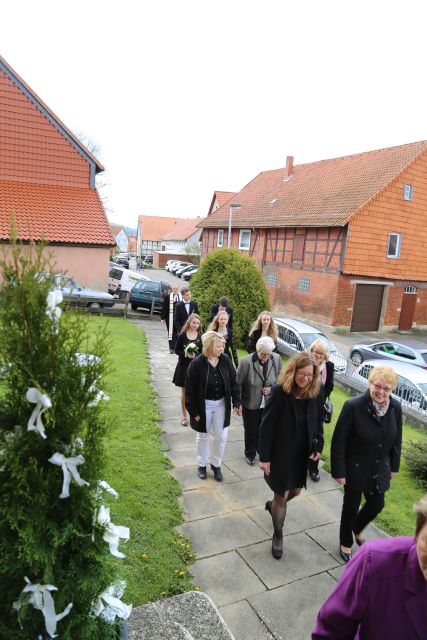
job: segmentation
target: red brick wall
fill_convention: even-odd
[[[0,165],[0,180],[80,187],[89,187],[90,175],[90,165],[47,118],[9,78],[4,72],[0,69],[0,138],[1,142]]]
[[[350,327],[351,322],[353,305],[355,292],[355,285],[351,283],[350,278],[341,275],[338,280],[336,303],[333,313],[332,324],[333,326]]]
[[[353,217],[350,222],[344,269],[345,273],[385,278],[392,280],[399,279],[419,281],[427,281],[427,263],[425,249],[427,245],[427,151],[423,154],[357,213]],[[388,233],[402,233],[400,259],[386,258],[387,251]],[[412,201],[404,201],[403,194],[405,184],[410,184],[414,187]]]

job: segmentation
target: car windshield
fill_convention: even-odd
[[[427,383],[419,383],[418,386],[424,393],[427,393]]]
[[[325,342],[328,346],[331,352],[336,352],[336,349],[332,342],[322,333],[300,333],[301,338],[306,349],[308,349],[314,341],[320,339]]]
[[[142,281],[140,281],[134,285],[134,289],[137,290],[145,291],[150,292],[154,292],[156,293],[158,291],[159,287],[158,283],[154,283],[140,280]]]

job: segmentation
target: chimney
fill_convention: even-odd
[[[287,156],[286,159],[286,164],[284,181],[287,181],[291,179],[293,175],[293,163],[294,157],[292,156]]]

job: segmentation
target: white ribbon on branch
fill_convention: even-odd
[[[46,436],[43,424],[41,418],[42,414],[48,409],[52,407],[51,399],[46,394],[42,394],[36,387],[27,388],[26,395],[26,399],[31,403],[35,403],[36,405],[32,413],[28,422],[27,429],[29,431],[37,431],[42,438],[46,439]]]
[[[52,290],[48,293],[47,300],[47,308],[46,313],[54,322],[58,322],[62,312],[61,308],[57,307],[63,300],[62,291],[57,288]]]
[[[81,478],[77,469],[76,466],[82,464],[86,461],[82,455],[67,457],[57,451],[48,461],[51,463],[62,467],[63,475],[63,482],[62,491],[59,497],[61,499],[70,497],[69,491],[71,476],[73,477],[76,483],[80,486],[89,485],[89,483]]]
[[[110,553],[114,556],[120,558],[127,557],[123,553],[118,550],[120,539],[128,540],[130,536],[130,532],[129,527],[117,526],[112,523],[110,517],[110,510],[102,504],[97,515],[98,523],[104,526],[105,530],[103,534],[103,540],[109,544]]]
[[[96,617],[99,616],[111,624],[115,621],[116,617],[125,620],[129,619],[132,609],[132,605],[127,605],[120,600],[123,594],[125,586],[125,582],[122,582],[117,585],[114,584],[109,587],[96,598],[92,605],[92,609],[91,613]]]
[[[117,498],[119,494],[118,493],[118,492],[111,487],[106,481],[100,480],[98,481],[98,485],[108,492],[110,494]],[[100,496],[102,493],[103,492],[100,492]]]
[[[87,406],[90,407],[95,406],[102,400],[108,401],[111,398],[99,389],[98,391],[94,385],[90,388],[91,393],[92,392],[96,392],[96,394],[94,398],[89,402]]]
[[[57,591],[56,587],[48,584],[44,585],[38,584],[32,584],[29,579],[25,577],[27,584],[21,592],[20,600],[14,603],[13,607],[19,612],[24,603],[22,601],[22,595],[26,593],[30,593],[29,602],[35,609],[42,611],[45,621],[46,630],[51,638],[56,638],[55,634],[57,622],[68,615],[74,603],[69,603],[62,613],[56,615],[54,601],[49,591]]]

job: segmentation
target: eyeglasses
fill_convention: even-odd
[[[384,387],[380,385],[371,383],[375,390],[378,391],[383,391],[386,393],[390,393],[392,392],[392,388],[388,387]]]
[[[314,376],[312,375],[314,374],[308,374],[303,372],[297,371],[296,374],[298,377],[307,379],[308,380],[312,380]]]

